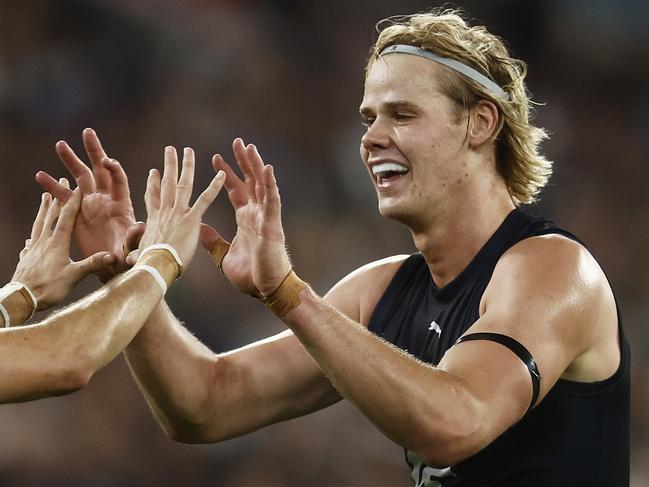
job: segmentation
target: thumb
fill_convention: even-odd
[[[109,267],[116,262],[115,256],[109,252],[103,251],[94,254],[80,261],[73,263],[72,265],[79,281],[89,274],[99,272]]]
[[[126,264],[132,266],[136,264],[140,254],[140,249],[136,249],[132,251],[126,256]]]
[[[220,239],[223,239],[219,232],[211,226],[202,222],[200,225],[200,232],[199,236],[200,240],[202,246],[209,251],[216,241]]]
[[[200,237],[201,245],[207,249],[213,261],[220,270],[223,259],[229,250],[230,244],[212,227],[201,222]]]
[[[134,250],[138,248],[141,239],[146,229],[146,224],[143,222],[136,222],[129,227],[126,231],[124,239],[123,250],[125,256],[129,254]]]

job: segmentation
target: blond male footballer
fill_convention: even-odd
[[[216,442],[320,409],[345,397],[387,436],[404,448],[415,486],[603,486],[628,484],[629,357],[613,293],[599,264],[573,235],[550,222],[524,213],[519,206],[533,202],[551,174],[551,163],[537,150],[546,133],[530,122],[524,63],[511,57],[501,40],[480,26],[472,27],[455,12],[436,11],[379,22],[380,34],[369,56],[360,115],[366,127],[359,150],[377,194],[379,213],[410,228],[418,253],[394,256],[358,268],[321,297],[297,277],[286,252],[278,190],[271,165],[265,165],[255,146],[233,141],[234,156],[243,174],[242,180],[220,156],[213,157],[214,168],[226,172],[225,184],[236,215],[237,233],[229,246],[212,227],[204,226],[200,237],[229,281],[242,292],[260,298],[289,328],[284,333],[225,354],[214,354],[187,331],[161,301],[126,350],[126,358],[157,419],[170,437],[181,442]],[[121,235],[103,232],[107,222],[122,215],[101,214],[94,228],[78,226],[77,237],[88,254],[113,247]],[[63,160],[78,180],[93,173],[69,152]],[[92,206],[93,189],[86,189],[80,215],[100,210]],[[66,190],[41,173],[40,180],[54,192]],[[90,235],[101,235],[102,245],[92,246]]]

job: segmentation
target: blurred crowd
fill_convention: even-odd
[[[366,262],[392,254],[414,251],[407,229],[378,217],[374,193],[357,151],[362,130],[357,110],[362,94],[363,69],[378,19],[425,10],[431,1],[199,0],[34,0],[26,2],[2,0],[0,14],[0,160],[3,181],[0,202],[0,279],[8,282],[38,206],[40,191],[33,178],[39,168],[59,177],[66,174],[52,147],[63,138],[82,153],[81,129],[95,127],[109,155],[121,161],[128,173],[138,219],[144,219],[143,191],[148,168],[161,166],[164,145],[194,146],[198,157],[198,187],[205,187],[213,174],[209,161],[215,151],[232,161],[230,143],[237,135],[257,144],[265,160],[275,165],[283,201],[283,217],[288,243],[298,273],[322,294],[342,276]],[[633,355],[632,424],[632,486],[649,484],[649,413],[649,170],[648,112],[649,4],[642,0],[493,0],[462,2],[471,17],[504,37],[515,54],[529,63],[528,85],[537,104],[536,123],[552,132],[543,149],[555,162],[555,172],[539,203],[526,210],[550,218],[580,236],[603,265],[617,293]],[[327,410],[216,445],[187,446],[169,441],[154,420],[120,357],[74,396],[0,407],[0,485],[105,486],[174,485],[245,487],[254,486],[409,486],[409,473],[400,450],[345,401]],[[167,295],[172,308],[192,332],[216,351],[225,351],[284,329],[259,303],[234,291],[201,251],[183,278]],[[206,220],[231,237],[234,222],[227,198],[222,196],[208,212]],[[89,277],[69,299],[77,299],[100,284]]]

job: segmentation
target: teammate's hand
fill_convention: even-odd
[[[81,206],[82,192],[78,189],[72,192],[63,206],[59,200],[53,200],[49,193],[43,194],[40,207],[33,225],[30,238],[26,240],[25,247],[20,253],[19,261],[12,280],[21,282],[29,287],[38,300],[38,309],[42,310],[61,302],[67,295],[74,285],[90,273],[104,270],[115,262],[115,256],[105,251],[96,253],[78,262],[70,261],[70,242],[75,219]],[[62,180],[61,185],[67,188],[67,181]]]
[[[233,149],[236,160],[244,175],[243,182],[219,154],[213,157],[213,169],[225,171],[226,177],[225,183],[230,201],[235,211],[237,230],[228,252],[221,262],[223,272],[233,285],[243,292],[255,296],[268,296],[277,289],[291,269],[291,263],[285,247],[285,240],[281,220],[281,206],[279,193],[272,166],[264,163],[255,146],[251,144],[246,146],[241,139],[234,139]],[[204,225],[201,231],[201,244],[209,250],[220,235],[211,227]]]
[[[217,196],[225,180],[225,173],[220,170],[208,186],[198,197],[192,208],[189,205],[193,189],[195,161],[194,152],[191,148],[185,148],[180,178],[178,180],[178,160],[175,148],[166,146],[164,153],[164,173],[161,181],[159,172],[153,168],[149,173],[145,197],[145,203],[148,216],[144,233],[139,243],[139,250],[129,254],[128,263],[135,263],[139,252],[148,246],[159,243],[166,243],[175,248],[181,258],[183,266],[188,265],[194,255],[198,242],[201,219],[204,213]]]
[[[99,251],[110,251],[116,258],[114,264],[98,272],[99,277],[104,283],[126,268],[123,248],[126,231],[135,221],[126,174],[118,161],[108,158],[95,132],[87,127],[82,135],[84,145],[91,164],[91,169],[79,158],[66,142],[60,140],[55,146],[58,156],[76,181],[78,187],[83,195],[80,212],[74,226],[75,238],[85,258]],[[45,172],[39,171],[36,175],[37,182],[61,202],[65,202],[73,194],[71,190],[58,182]]]

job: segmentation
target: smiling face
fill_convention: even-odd
[[[361,156],[368,168],[377,192],[380,212],[383,216],[401,221],[412,228],[435,220],[440,213],[447,211],[453,198],[461,198],[464,187],[463,182],[472,170],[467,155],[467,113],[459,117],[456,104],[443,93],[440,84],[445,68],[432,61],[408,54],[389,54],[375,61],[368,72],[360,113],[367,130],[361,140]]]

